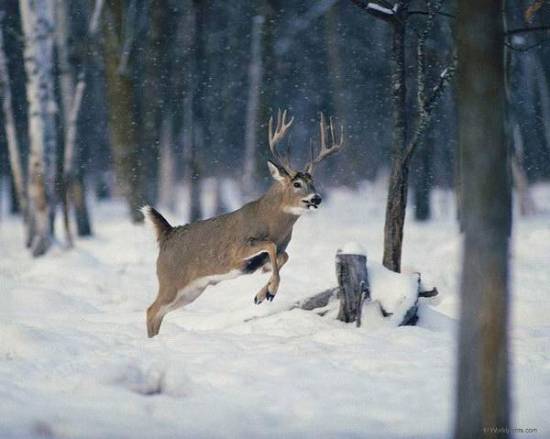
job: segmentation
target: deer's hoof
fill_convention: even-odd
[[[272,294],[268,292],[266,294],[266,299],[269,301],[273,301],[273,300],[275,296],[275,295]]]
[[[254,298],[254,302],[257,306],[258,305],[262,302],[262,299],[261,299],[257,296],[255,296]]]

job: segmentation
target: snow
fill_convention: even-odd
[[[382,264],[371,261],[367,261],[367,266],[371,299],[378,302],[386,312],[393,314],[385,319],[390,326],[398,326],[403,320],[407,312],[416,302],[418,295],[418,274],[395,273],[385,268]],[[369,325],[368,319],[365,319],[364,325]]]
[[[371,9],[382,13],[388,15],[393,15],[396,11],[395,5],[392,9],[390,9],[382,6],[376,3],[368,3],[366,7],[366,9]]]
[[[461,243],[450,193],[439,191],[433,194],[435,220],[422,224],[406,219],[403,262],[407,276],[383,279],[395,287],[375,293],[380,303],[398,300],[397,292],[412,285],[417,270],[425,281],[438,287],[438,301],[420,299],[418,327],[394,327],[377,320],[375,301],[366,306],[362,317],[369,325],[360,328],[292,307],[294,303],[335,285],[334,254],[347,242],[357,241],[367,252],[371,283],[386,275],[377,263],[381,260],[385,193],[384,183],[365,184],[358,191],[332,190],[319,210],[298,220],[288,252],[291,257],[281,273],[281,287],[274,301],[256,306],[252,300],[270,274],[258,274],[227,281],[210,288],[189,307],[167,314],[158,338],[146,338],[145,311],[156,295],[155,260],[157,250],[153,233],[146,227],[129,225],[124,207],[118,202],[97,204],[92,208],[96,237],[78,241],[74,251],[57,247],[44,258],[32,260],[23,246],[21,223],[4,215],[0,219],[0,438],[174,438],[255,437],[262,438],[407,437],[440,438],[452,435],[456,340]],[[550,325],[548,318],[550,311],[550,186],[534,187],[534,195],[541,213],[528,219],[515,218],[513,248],[511,339],[513,427],[538,429],[529,437],[548,437],[550,429]],[[173,223],[181,222],[182,215],[160,211]]]
[[[341,249],[339,251],[343,254],[368,255],[367,254],[367,253],[363,245],[362,245],[358,242],[354,241],[350,241],[343,245]]]

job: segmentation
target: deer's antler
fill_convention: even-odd
[[[311,147],[311,160],[307,166],[306,171],[311,174],[315,165],[323,160],[327,157],[341,150],[344,145],[343,138],[343,125],[340,126],[340,136],[338,142],[336,140],[334,122],[332,117],[329,118],[329,126],[327,127],[325,123],[325,119],[322,112],[320,115],[320,149],[317,155],[315,156],[313,151],[313,147]],[[330,136],[330,145],[327,147],[326,138],[327,131]]]
[[[294,119],[293,116],[287,123],[286,120],[287,110],[282,111],[279,109],[277,113],[277,124],[274,132],[272,128],[273,122],[273,116],[270,117],[268,127],[269,148],[274,158],[275,157],[279,163],[289,174],[293,172],[290,163],[289,150],[287,150],[287,154],[284,156],[279,153],[276,148],[277,144],[284,138],[288,129],[292,124]]]

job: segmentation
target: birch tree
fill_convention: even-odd
[[[29,132],[30,146],[28,191],[29,195],[29,242],[33,256],[44,255],[51,245],[53,236],[53,222],[56,198],[55,193],[56,153],[57,146],[56,117],[57,109],[54,92],[54,52],[55,4],[51,2],[38,2],[31,0],[21,0],[19,4],[22,24],[25,38],[25,69],[27,76],[27,97],[29,108]]]

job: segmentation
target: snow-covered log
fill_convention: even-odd
[[[315,295],[294,306],[306,310],[315,310],[322,316],[327,315],[345,322],[356,322],[356,325],[368,327],[414,325],[418,319],[417,315],[419,298],[430,298],[438,295],[437,288],[428,289],[423,284],[419,273],[397,273],[389,270],[381,264],[367,260],[365,252],[357,244],[348,244],[336,254],[336,270],[338,286]]]
[[[44,254],[50,246],[52,238],[55,198],[55,184],[57,140],[56,121],[57,106],[55,101],[53,69],[54,65],[54,16],[55,2],[37,2],[30,0],[21,0],[19,4],[22,24],[25,37],[25,68],[27,76],[27,98],[29,106],[29,131],[30,147],[29,170],[29,236],[32,254],[36,256]]]

